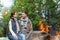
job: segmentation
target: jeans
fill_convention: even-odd
[[[8,36],[9,40],[17,40],[19,39],[15,38],[10,34]]]
[[[8,36],[9,40],[26,40],[26,38],[24,34],[20,34],[19,33],[18,38],[14,38],[10,33]]]
[[[26,36],[23,34],[19,34],[19,38],[17,39],[22,40],[26,40]]]

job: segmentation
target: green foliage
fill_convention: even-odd
[[[3,17],[0,22],[1,23],[0,26],[2,29],[2,31],[0,28],[0,31],[2,35],[0,36],[7,36],[8,29],[8,25],[10,24],[8,24],[10,17],[10,13],[8,12],[7,14],[3,13],[3,16],[1,17]]]
[[[31,19],[33,26],[33,27],[36,31],[38,29],[39,25],[38,27],[39,20],[41,19],[39,12],[41,11],[41,6],[40,8],[41,4],[41,0],[36,1],[38,0],[15,0],[14,6],[11,8],[11,12],[12,11],[22,12],[25,11],[29,14],[27,14],[30,19]],[[35,29],[36,27],[37,29]]]
[[[2,31],[3,31],[3,27],[0,27],[0,37],[2,37],[3,36]]]
[[[4,25],[4,29],[3,34],[6,36],[8,29],[9,22],[10,14],[9,13],[3,16],[5,18],[3,19],[2,19],[4,23],[5,27]]]
[[[37,30],[39,26],[38,24],[40,20],[44,20],[41,18],[41,15],[40,15],[41,13],[40,13],[43,8],[43,7],[41,8],[42,2],[43,0],[39,0],[37,1],[37,0],[15,0],[14,6],[11,8],[11,11],[23,12],[23,11],[26,11],[28,13],[28,16],[31,20],[32,22],[34,30]],[[48,20],[49,22],[54,24],[57,23],[58,20],[59,18],[57,20],[57,17],[58,15],[56,14],[56,10],[57,10],[56,4],[57,5],[57,3],[54,2],[53,0],[49,0],[50,1],[46,0],[46,3],[44,5],[45,6],[45,10],[47,10],[48,12],[47,14],[48,14],[49,20]],[[57,15],[57,16],[56,16]],[[47,22],[47,21],[46,22]]]

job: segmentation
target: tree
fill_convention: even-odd
[[[39,26],[38,25],[40,19],[41,19],[40,15],[41,7],[40,8],[41,4],[41,0],[36,1],[38,0],[15,0],[14,6],[11,8],[11,11],[15,11],[20,12],[26,11],[28,14],[28,15],[32,22],[33,26],[34,29],[37,30]]]
[[[28,16],[31,20],[33,25],[33,29],[36,30],[38,30],[39,26],[39,21],[44,20],[44,17],[43,19],[41,14],[44,13],[45,14],[45,18],[49,21],[45,21],[49,24],[52,24],[50,23],[55,24],[56,28],[60,28],[60,12],[56,9],[60,9],[57,7],[56,8],[57,4],[59,7],[58,3],[60,0],[59,1],[55,3],[53,0],[48,0],[50,1],[46,0],[14,0],[14,4],[11,8],[9,12],[8,11],[9,10],[4,9],[3,13],[2,11],[3,16],[2,14],[3,17],[0,21],[0,27],[2,27],[1,31],[0,32],[1,35],[2,33],[5,34],[0,36],[6,36],[8,27],[8,22],[10,18],[8,17],[10,17],[10,13],[14,11],[17,11],[19,15],[18,17],[20,20],[20,16],[19,12],[24,12],[25,10],[28,14],[27,13]],[[40,11],[44,10],[43,11],[43,12]],[[6,13],[7,10],[7,14]],[[57,13],[57,14],[56,15],[56,13]],[[2,31],[4,32],[1,32]]]
[[[0,33],[2,34],[0,35],[6,37],[7,35],[9,22],[10,16],[10,11],[9,13],[7,9],[5,9],[1,12],[2,14],[3,19],[2,17],[0,21],[0,27],[3,29],[0,29],[2,31]]]
[[[41,11],[44,10],[46,11],[44,12],[46,17],[48,18],[48,21],[46,21],[50,24],[53,23],[53,24],[57,23],[58,19],[57,21],[57,15],[56,17],[57,13],[56,15],[57,6],[56,8],[57,3],[56,3],[52,0],[47,1],[49,0],[37,0],[39,1],[35,0],[15,0],[14,6],[11,8],[11,11],[23,12],[24,11],[28,12],[28,15],[29,17],[32,21],[34,27],[32,28],[36,29],[37,28],[38,30],[38,24],[39,20],[42,20],[40,19],[45,20],[41,18]],[[42,5],[42,6],[41,7],[41,5]]]

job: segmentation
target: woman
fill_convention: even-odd
[[[20,34],[19,30],[20,32],[19,25],[17,19],[17,13],[16,12],[12,12],[10,18],[11,18],[9,22],[9,29],[8,38],[11,40],[25,40],[25,36]]]

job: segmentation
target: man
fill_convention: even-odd
[[[27,34],[31,34],[32,32],[32,25],[31,21],[27,16],[27,12],[24,12],[23,11],[22,16],[19,22],[20,26],[20,29],[21,33],[25,35],[26,37]]]

